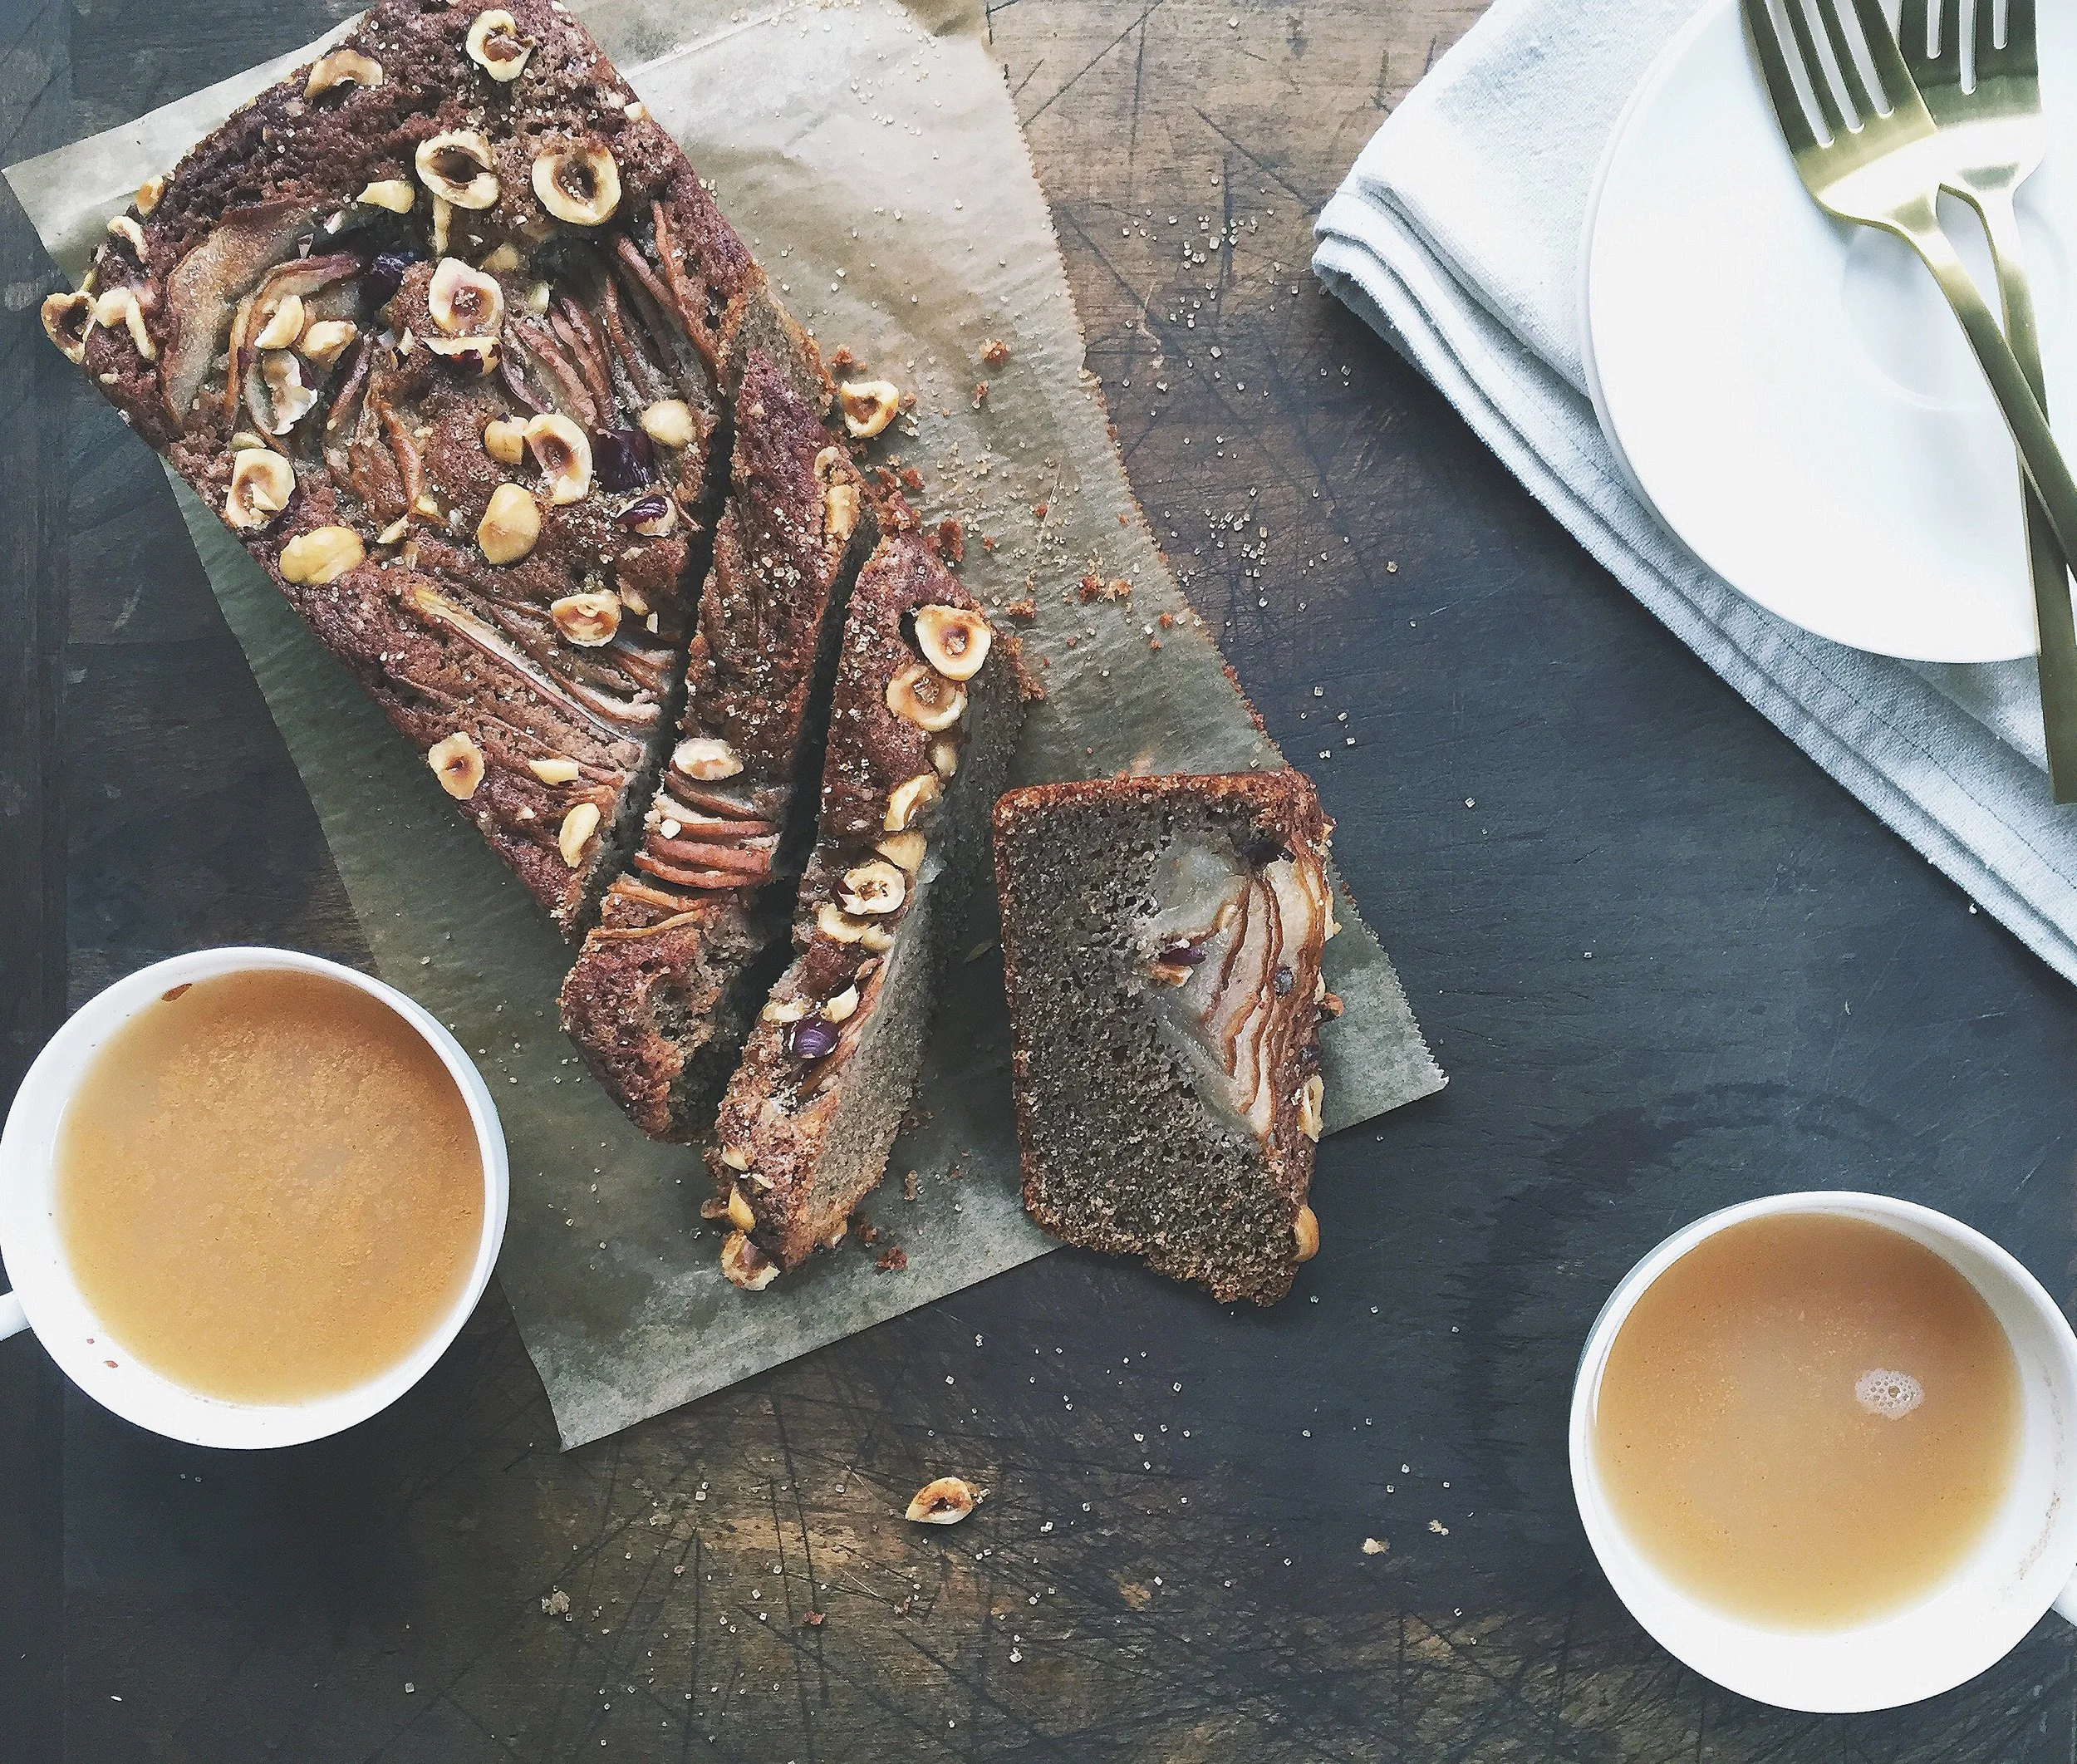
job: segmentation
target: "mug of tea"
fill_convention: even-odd
[[[282,1447],[330,1435],[376,1413],[417,1382],[458,1334],[487,1285],[502,1240],[509,1202],[506,1146],[490,1092],[459,1044],[432,1015],[403,994],[348,967],[292,951],[229,947],[175,956],[120,980],[71,1016],[29,1069],[0,1136],[0,1255],[14,1290],[0,1297],[0,1336],[27,1327],[80,1388],[118,1415],[162,1435],[214,1447]]]
[[[1569,1438],[1574,1489],[1589,1541],[1616,1592],[1654,1639],[1693,1669],[1741,1695],[1799,1711],[1852,1712],[1903,1705],[1952,1688],[1998,1661],[2052,1606],[2077,1619],[2077,1339],[2057,1305],[2021,1265],[1989,1238],[1929,1208],[1868,1193],[1815,1192],[1768,1196],[1706,1216],[1662,1242],[1619,1284],[1589,1333],[1577,1374]]]

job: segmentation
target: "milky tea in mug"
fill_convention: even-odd
[[[1732,1224],[1681,1255],[1642,1294],[1615,1336],[1599,1386],[1592,1447],[1609,1511],[1638,1551],[1682,1592],[1726,1615],[1770,1629],[1815,1631],[1856,1626],[1913,1603],[1961,1568],[1989,1531],[2015,1471],[2024,1401],[2013,1349],[1989,1306],[1967,1278],[1933,1251],[1888,1227],[1834,1213],[1780,1211]]]

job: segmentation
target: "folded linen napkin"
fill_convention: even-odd
[[[2077,810],[2057,808],[2050,798],[2033,661],[1959,666],[1901,661],[1835,645],[1772,617],[1706,569],[1630,490],[1602,433],[1584,386],[1577,294],[1581,240],[1593,180],[1624,104],[1660,51],[1701,7],[1697,0],[1498,0],[1380,128],[1318,219],[1314,268],[1326,285],[1426,373],[1523,483],[1628,589],[1809,754],[2065,975],[2077,980]]]

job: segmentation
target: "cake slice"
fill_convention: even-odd
[[[1298,771],[1204,777],[1160,777],[1042,785],[1009,793],[994,810],[995,867],[1014,1043],[1013,1072],[1027,1211],[1048,1231],[1083,1247],[1142,1256],[1159,1272],[1206,1285],[1220,1301],[1280,1300],[1318,1245],[1318,1224],[1306,1201],[1322,1119],[1318,1026],[1341,1010],[1320,974],[1323,941],[1335,931],[1326,866],[1329,830],[1311,783]]]
[[[1027,686],[1014,638],[994,634],[970,595],[912,532],[884,540],[862,572],[852,593],[832,697],[818,838],[800,887],[793,926],[794,958],[764,1004],[720,1108],[709,1162],[722,1197],[714,1204],[735,1226],[723,1248],[723,1270],[735,1285],[755,1290],[844,1234],[852,1209],[878,1183],[921,1062],[937,978],[959,934],[975,878],[986,864],[987,819],[1020,727]]]
[[[750,346],[739,378],[729,493],[692,637],[685,716],[629,867],[606,889],[601,918],[562,989],[562,1021],[593,1072],[630,1117],[653,1138],[687,1139],[709,1123],[756,1010],[783,957],[791,889],[813,830],[823,718],[837,642],[852,578],[878,536],[875,512],[847,445],[824,425],[833,393],[817,361],[798,351],[789,375],[762,345]]]
[[[81,290],[44,302],[50,337],[237,533],[292,602],[427,759],[441,785],[563,927],[574,935],[621,861],[669,735],[697,574],[703,572],[726,435],[724,396],[739,335],[786,328],[764,278],[685,158],[566,9],[549,0],[513,0],[483,10],[381,0],[336,48],[258,96],[115,216]]]

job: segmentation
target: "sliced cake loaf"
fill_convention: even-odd
[[[567,10],[550,0],[513,0],[485,10],[381,0],[335,49],[258,96],[116,216],[82,289],[44,302],[50,337],[224,520],[433,767],[440,784],[567,931],[576,933],[622,858],[664,749],[724,460],[725,391],[744,336],[788,329],[757,267],[685,160]]]
[[[1341,1009],[1320,975],[1321,949],[1334,926],[1326,865],[1329,830],[1311,783],[1297,771],[1206,777],[1161,777],[1043,785],[1009,793],[994,808],[995,867],[1014,1049],[1013,1069],[1027,1210],[1047,1230],[1083,1247],[1142,1256],[1159,1272],[1206,1285],[1221,1301],[1280,1300],[1318,1243],[1318,1225],[1306,1201],[1322,1118],[1318,1025]]]
[[[960,929],[974,880],[987,863],[987,819],[1021,725],[1027,685],[1013,637],[994,635],[971,597],[913,533],[886,539],[860,573],[846,621],[832,705],[818,838],[800,887],[793,926],[794,959],[764,1005],[722,1105],[709,1162],[723,1198],[714,1204],[734,1226],[722,1253],[724,1273],[753,1290],[843,1236],[852,1209],[879,1181],[922,1059],[937,977]]]
[[[754,1014],[783,959],[793,880],[812,836],[823,720],[810,707],[824,703],[852,579],[878,536],[874,511],[847,446],[824,425],[832,391],[810,351],[793,350],[790,375],[758,344],[748,350],[737,396],[730,489],[690,645],[686,710],[630,867],[606,890],[601,919],[562,989],[562,1021],[591,1068],[634,1121],[653,1137],[684,1140],[708,1124]]]

